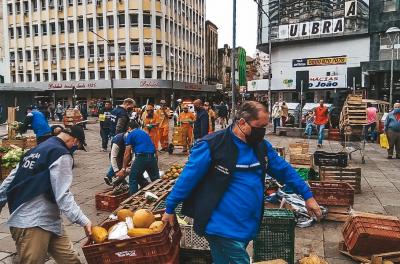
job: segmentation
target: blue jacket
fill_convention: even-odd
[[[60,139],[56,137],[52,137],[26,153],[22,159],[19,166],[14,179],[13,180],[7,190],[7,200],[9,205],[9,209],[11,214],[21,205],[42,194],[46,194],[47,198],[54,202],[54,196],[50,180],[50,172],[49,167],[62,156],[70,153],[64,142]]]
[[[195,231],[201,235],[215,235],[241,241],[247,242],[254,238],[258,231],[261,218],[264,200],[264,179],[262,161],[255,150],[235,136],[229,127],[228,130],[219,131],[208,136],[196,144],[182,173],[167,199],[166,212],[173,213],[178,203],[185,201],[184,205],[193,195],[203,196],[203,200],[194,202]],[[265,153],[261,154],[267,159],[266,172],[280,182],[288,185],[305,199],[311,198],[312,194],[308,186],[288,163],[278,155],[269,142],[264,141]],[[206,219],[202,219],[201,215],[196,217],[196,211],[204,213],[204,207],[208,207],[210,203],[214,203],[217,195],[221,195],[216,205],[212,210],[212,214]],[[235,164],[233,171],[218,164],[221,157],[231,163]],[[203,230],[196,221],[206,221],[206,225]],[[228,173],[228,185],[224,190],[218,187],[226,184],[225,179]],[[218,175],[213,174],[214,169],[223,173]],[[208,182],[208,186],[203,189],[204,182]],[[223,137],[222,133],[231,133]],[[218,146],[211,146],[210,143]],[[215,194],[222,191],[222,194]],[[218,139],[213,142],[213,138]]]
[[[36,136],[36,137],[40,137],[51,134],[51,129],[45,116],[43,113],[37,110],[32,110],[31,112],[27,114],[26,118],[23,123],[21,127],[23,128],[21,129],[25,129],[29,126],[32,128]]]
[[[115,135],[121,133],[125,133],[127,130],[127,128],[129,120],[129,115],[127,110],[120,106],[118,106],[113,110],[111,112],[111,118],[112,124],[111,131],[113,135]]]
[[[194,140],[199,139],[207,135],[209,131],[209,117],[207,111],[203,108],[200,109],[200,110],[196,112],[196,119],[194,125],[193,134],[194,132]]]
[[[384,128],[385,131],[391,130],[396,132],[400,132],[400,121],[397,120],[395,115],[393,111],[389,113],[385,121]]]

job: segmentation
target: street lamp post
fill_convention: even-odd
[[[110,49],[111,45],[110,41],[101,36],[92,30],[89,31],[107,43],[108,48],[108,52],[109,51],[107,56],[108,58],[108,70],[110,81],[110,97],[111,105],[114,106],[114,90],[113,92],[114,86],[114,78],[111,73],[111,64],[110,53],[111,55]]]
[[[236,0],[233,0],[233,37],[232,42],[231,61],[232,64],[231,69],[231,75],[232,81],[231,79],[232,101],[232,117],[236,116],[235,115],[236,109],[236,98],[235,94],[236,90]]]
[[[389,102],[391,106],[393,102],[393,89],[394,61],[394,47],[396,39],[397,38],[398,39],[400,35],[400,29],[397,27],[390,27],[386,32],[386,33],[388,36],[391,43],[391,66],[390,85],[390,91]],[[393,35],[393,39],[392,41],[392,37]]]
[[[272,94],[271,90],[272,68],[272,54],[271,31],[271,19],[269,14],[264,10],[262,6],[262,2],[258,0],[254,0],[255,3],[257,4],[260,11],[265,14],[268,20],[268,52],[269,56],[268,69],[268,75],[269,73],[268,82],[268,104],[269,112],[272,113]]]

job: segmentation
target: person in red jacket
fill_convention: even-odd
[[[317,127],[318,135],[318,147],[321,148],[322,146],[323,141],[324,137],[324,131],[325,127],[329,120],[329,112],[327,107],[325,106],[324,105],[324,101],[320,99],[319,106],[315,108],[314,113],[315,119],[314,123]]]

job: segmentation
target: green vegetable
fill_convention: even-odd
[[[24,154],[24,151],[20,148],[16,148],[8,151],[2,158],[2,166],[4,166],[6,168],[14,168],[17,166]]]

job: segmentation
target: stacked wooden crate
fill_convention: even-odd
[[[81,114],[79,110],[77,109],[69,108],[71,109],[67,109],[65,115],[63,119],[64,126],[72,126],[82,121],[83,119]]]
[[[367,105],[362,99],[362,95],[356,95],[350,94],[347,98],[342,109],[340,121],[340,126],[343,128],[349,126],[359,126],[366,125],[367,123]]]
[[[290,163],[293,165],[299,165],[312,166],[312,154],[309,153],[309,144],[307,143],[295,143],[289,145]]]

